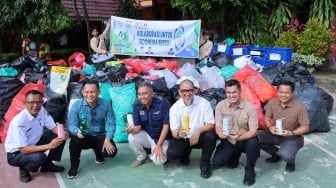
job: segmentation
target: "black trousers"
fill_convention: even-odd
[[[117,153],[117,148],[115,143],[112,139],[110,140],[112,144],[116,149],[116,151],[111,155],[109,155],[106,151],[102,152],[103,145],[105,140],[106,136],[105,134],[99,134],[101,135],[93,136],[87,135],[83,138],[79,138],[76,136],[71,135],[70,145],[69,143],[70,156],[70,160],[71,166],[73,166],[78,167],[80,162],[80,156],[82,149],[93,149],[97,158],[102,159],[105,157],[114,157]]]
[[[202,154],[200,162],[200,166],[207,165],[211,164],[210,163],[210,159],[214,150],[216,145],[217,137],[215,133],[216,132],[212,130],[202,133],[200,136],[199,141],[196,145],[190,146],[190,142],[189,139],[179,138],[181,139],[174,139],[174,138],[169,141],[169,145],[167,151],[167,156],[168,160],[184,159],[190,156],[192,149],[196,148],[198,149],[202,149]]]
[[[18,151],[13,153],[7,153],[7,159],[9,164],[13,166],[19,167],[27,170],[30,172],[37,172],[40,167],[46,162],[56,161],[60,161],[62,156],[63,151],[65,144],[65,142],[56,148],[49,151],[48,156],[46,156],[44,152],[36,152],[28,154],[23,154]],[[44,132],[39,141],[36,145],[42,145],[50,143],[53,139],[57,137],[57,135],[50,131],[45,131],[47,132]]]
[[[260,155],[260,149],[259,142],[257,137],[254,137],[247,140],[245,140],[239,141],[234,144],[230,143],[227,139],[221,140],[221,142],[217,147],[214,155],[213,164],[216,167],[218,167],[226,165],[231,165],[238,164],[239,160],[240,157],[243,152],[246,154],[246,158],[247,160],[245,170],[252,171],[254,172],[254,167],[258,158]]]

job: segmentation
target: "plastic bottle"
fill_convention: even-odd
[[[183,117],[183,121],[182,126],[185,132],[189,132],[189,115],[187,114],[186,113]]]
[[[80,120],[80,126],[81,134],[83,135],[87,135],[88,133],[88,125],[87,114],[81,114],[80,117],[81,122]]]
[[[58,138],[64,139],[65,135],[64,131],[64,127],[63,124],[57,123],[56,124],[57,128]]]

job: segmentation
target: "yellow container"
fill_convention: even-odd
[[[189,132],[189,115],[187,114],[186,113],[183,117],[183,119],[182,126],[185,132]]]

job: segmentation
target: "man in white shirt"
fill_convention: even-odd
[[[10,165],[13,166],[19,167],[20,173],[20,182],[28,182],[32,180],[30,172],[37,172],[41,166],[40,172],[63,172],[65,167],[57,166],[51,161],[60,161],[65,143],[65,139],[69,137],[67,131],[62,139],[57,137],[58,131],[57,127],[53,119],[43,107],[43,100],[42,93],[36,90],[31,90],[26,93],[25,98],[25,109],[15,116],[10,123],[5,143],[5,149],[7,153],[7,160]],[[44,127],[52,131],[43,132]],[[49,150],[47,157],[44,152]]]
[[[194,83],[190,80],[186,79],[181,82],[179,86],[179,93],[180,99],[171,107],[169,117],[170,115],[170,127],[173,137],[170,141],[167,153],[168,160],[180,159],[181,164],[188,165],[190,161],[189,157],[191,152],[195,148],[202,149],[202,154],[200,162],[201,177],[205,178],[209,178],[211,174],[210,167],[210,158],[215,148],[217,137],[214,130],[215,119],[214,118],[214,113],[209,102],[205,99],[195,95]],[[183,129],[182,124],[185,115],[189,115],[189,125],[190,131]]]

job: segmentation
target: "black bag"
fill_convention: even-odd
[[[11,77],[6,77],[0,76],[0,120],[3,120],[4,116],[8,109],[11,103],[11,102],[18,92],[22,89],[24,85],[19,79]]]

